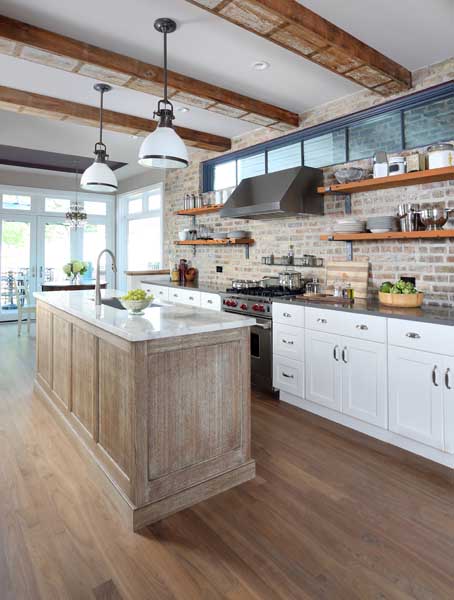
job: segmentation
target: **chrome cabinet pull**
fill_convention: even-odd
[[[284,372],[282,372],[282,375],[287,378],[292,379],[294,379],[294,375],[290,375]]]
[[[213,301],[210,299],[208,299],[207,302],[209,304],[213,304]]]
[[[346,364],[348,363],[347,356],[347,347],[344,347],[342,350],[342,361]]]
[[[363,324],[357,324],[356,327],[356,329],[364,331],[367,331],[368,330],[368,326]]]
[[[284,311],[283,316],[287,318],[291,318],[292,315],[289,313],[285,312]]]
[[[420,334],[413,332],[409,332],[405,334],[406,336],[407,337],[413,339],[420,339]]]
[[[434,386],[437,387],[440,385],[437,383],[437,379],[436,375],[438,368],[438,367],[436,364],[433,368],[432,373],[432,381]]]
[[[294,343],[295,342],[291,341],[285,339],[282,339],[282,342],[285,344],[290,345],[294,345]]]
[[[339,357],[337,351],[339,350],[339,346],[336,344],[333,349],[333,357],[338,363],[339,361]]]
[[[451,390],[452,388],[452,386],[450,384],[450,377],[449,379],[450,368],[447,368],[445,374],[445,385],[448,390]]]
[[[318,323],[325,324],[327,323],[327,320],[323,318],[318,318],[317,321]]]
[[[190,296],[189,299],[189,300],[194,301],[194,297]]]

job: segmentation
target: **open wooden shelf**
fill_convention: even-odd
[[[444,230],[426,231],[398,232],[372,233],[342,233],[322,234],[320,237],[321,240],[336,241],[367,241],[393,239],[405,239],[450,238],[454,238],[454,230],[450,229],[442,229]]]
[[[176,211],[175,215],[186,216],[195,216],[215,212],[217,212],[225,205],[221,204],[217,205],[206,206],[198,208],[194,208]]]
[[[326,187],[320,187],[316,190],[322,194],[334,193],[343,194],[350,194],[368,191],[415,185],[429,183],[444,181],[454,179],[454,167],[447,167],[445,168],[434,169],[379,178],[362,180],[345,184],[336,184]]]
[[[249,238],[241,238],[239,239],[207,239],[209,240],[202,239],[192,240],[176,241],[177,246],[178,245],[190,246],[201,245],[250,245],[254,244],[254,240]]]

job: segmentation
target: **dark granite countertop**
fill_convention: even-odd
[[[225,289],[221,290],[208,285],[199,284],[198,282],[187,282],[183,284],[176,282],[171,281],[167,278],[160,279],[156,278],[150,279],[144,278],[140,282],[152,285],[160,285],[172,288],[190,289],[197,290],[203,292],[219,294],[225,291]]]
[[[297,299],[277,299],[273,302],[288,304],[293,304],[329,310],[333,310],[365,315],[380,316],[390,318],[403,319],[443,325],[454,326],[454,308],[446,307],[435,307],[427,306],[420,308],[395,308],[383,305],[376,302],[369,302],[360,300],[356,300],[353,304],[335,304]]]

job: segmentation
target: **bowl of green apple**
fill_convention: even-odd
[[[148,295],[144,290],[140,289],[134,289],[129,291],[128,291],[126,295],[120,297],[119,299],[124,308],[126,309],[130,315],[139,316],[144,314],[144,311],[154,299],[154,297],[152,294]]]

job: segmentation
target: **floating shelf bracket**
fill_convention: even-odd
[[[345,207],[344,211],[346,215],[351,215],[352,211],[352,207],[351,194],[346,194],[345,197]],[[349,261],[353,261],[353,242],[351,241],[347,241],[346,244],[346,259]]]

